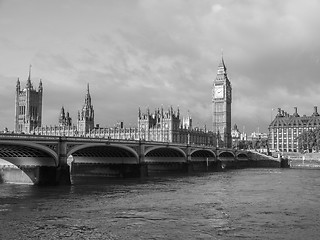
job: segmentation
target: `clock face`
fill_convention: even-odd
[[[224,86],[222,85],[218,85],[220,86],[216,86],[215,89],[215,96],[216,100],[218,98],[223,98],[224,96]]]

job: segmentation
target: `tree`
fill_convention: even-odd
[[[316,151],[318,152],[320,148],[320,128],[315,128],[317,129],[305,131],[302,133],[297,137],[298,143],[298,148],[299,152],[309,152]]]
[[[297,137],[298,141],[298,148],[299,152],[303,152],[307,151],[308,147],[308,133],[309,132],[305,131],[303,132]]]

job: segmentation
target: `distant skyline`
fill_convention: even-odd
[[[303,1],[297,0],[246,0],[242,1],[226,0],[161,0],[95,0],[91,1],[79,0],[53,1],[45,0],[0,0],[0,131],[6,127],[13,131],[14,121],[14,101],[16,81],[20,78],[21,86],[25,86],[29,71],[29,65],[32,65],[31,80],[36,88],[41,77],[44,90],[42,125],[57,125],[61,106],[70,113],[73,123],[76,123],[77,112],[82,108],[88,82],[95,112],[95,122],[103,126],[113,126],[118,121],[124,121],[125,126],[136,126],[139,106],[143,112],[148,107],[152,110],[159,107],[179,107],[183,116],[190,110],[194,126],[212,128],[211,108],[212,104],[211,89],[221,57],[222,50],[233,92],[232,113],[232,125],[237,124],[240,131],[245,128],[246,133],[256,131],[267,132],[268,125],[279,107],[292,114],[296,106],[300,115],[312,115],[314,105],[320,107],[320,16],[317,12],[320,8],[320,1],[314,0]]]

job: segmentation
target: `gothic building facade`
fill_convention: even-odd
[[[282,152],[297,152],[299,143],[298,136],[302,133],[309,130],[313,130],[320,127],[320,113],[319,115],[316,105],[312,114],[308,116],[305,115],[301,116],[298,114],[297,107],[294,108],[294,114],[289,114],[282,109],[278,108],[278,112],[274,119],[269,126],[269,148],[271,152],[279,151]]]
[[[213,82],[212,95],[212,107],[213,131],[209,131],[205,128],[201,129],[193,126],[190,114],[184,117],[181,116],[179,108],[175,111],[171,106],[167,111],[161,107],[152,112],[148,109],[143,114],[139,108],[136,127],[125,128],[121,122],[114,127],[101,127],[94,124],[94,110],[88,85],[82,108],[78,113],[76,124],[72,124],[72,120],[68,112],[66,114],[63,106],[59,116],[59,124],[55,126],[45,126],[41,127],[41,121],[34,127],[30,128],[33,134],[61,136],[79,136],[115,139],[140,140],[191,144],[210,145],[217,147],[231,147],[232,143],[231,132],[231,104],[232,98],[231,94],[232,90],[230,82],[227,75],[227,70],[223,58],[218,67],[217,76]],[[42,98],[42,85],[40,81],[39,91]],[[17,83],[17,89],[19,88]]]
[[[23,89],[19,79],[19,77],[16,84],[15,103],[15,115],[14,128],[14,132],[19,133],[31,133],[36,127],[41,127],[42,115],[42,104],[43,88],[41,78],[39,84],[38,89],[34,88],[31,79],[31,65],[29,69],[29,74],[26,85]]]
[[[227,69],[224,62],[224,59],[222,58],[217,71],[217,75],[213,82],[212,93],[212,109],[213,131],[217,137],[217,147],[231,147],[232,143],[231,130],[231,111],[232,93],[232,89],[230,81],[227,75]]]
[[[140,138],[148,141],[177,142],[177,137],[178,131],[180,127],[180,114],[179,109],[175,112],[171,106],[166,112],[163,108],[155,110],[152,114],[148,108],[146,113],[142,114],[139,108],[138,121],[138,128],[140,132]]]
[[[89,133],[91,137],[100,137],[112,139],[140,140],[147,141],[167,142],[176,143],[194,144],[203,145],[213,145],[216,141],[215,136],[211,131],[207,131],[207,129],[193,128],[192,125],[192,119],[190,115],[181,119],[179,108],[175,112],[171,106],[168,110],[165,110],[161,107],[152,112],[148,108],[144,114],[139,108],[138,115],[138,124],[137,128],[124,128],[123,123],[119,123],[116,127],[110,128],[101,128],[97,126],[94,130]]]
[[[159,108],[152,112],[148,108],[144,114],[139,108],[137,122],[137,127],[124,128],[123,122],[118,123],[115,127],[100,127],[98,124],[94,127],[94,111],[88,86],[83,107],[78,113],[77,124],[73,126],[69,112],[65,113],[64,107],[61,108],[59,119],[59,125],[55,126],[45,126],[34,129],[32,133],[39,135],[64,136],[71,136],[88,137],[103,138],[125,140],[132,140],[153,141],[191,144],[208,145],[213,145],[216,141],[214,133],[205,129],[193,128],[191,115],[181,118],[179,108],[175,112],[171,106],[168,110],[164,110],[163,107]]]

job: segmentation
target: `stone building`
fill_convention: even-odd
[[[40,126],[34,129],[32,133],[39,135],[63,136],[87,136],[94,127],[94,111],[93,106],[91,102],[91,97],[89,89],[89,83],[87,86],[87,91],[85,97],[84,104],[81,109],[78,113],[77,124],[75,125],[72,124],[72,120],[68,111],[66,114],[64,107],[62,107],[60,113],[58,121],[59,124],[54,126]]]
[[[308,116],[305,115],[301,116],[298,114],[297,107],[294,108],[294,113],[290,115],[282,109],[278,108],[278,112],[274,119],[269,126],[269,149],[273,152],[277,151],[284,152],[298,152],[298,136],[305,131],[312,130],[316,128],[320,127],[320,116],[317,110],[317,108],[315,105],[312,115]]]
[[[62,106],[59,119],[59,127],[67,127],[72,126],[72,118],[70,116],[69,112],[65,113],[65,110],[63,106]]]
[[[117,123],[115,127],[100,127],[98,124],[94,127],[94,112],[88,84],[83,107],[78,113],[77,124],[73,126],[69,113],[65,113],[64,107],[61,108],[59,119],[59,125],[55,126],[45,126],[34,129],[33,133],[37,135],[68,136],[90,137],[114,139],[125,140],[134,140],[151,141],[180,143],[206,145],[214,145],[216,141],[215,133],[207,131],[206,127],[203,129],[197,128],[193,128],[191,115],[189,114],[181,119],[179,108],[175,112],[172,107],[165,111],[162,107],[157,109],[152,113],[148,108],[145,113],[141,113],[140,107],[138,111],[137,127],[133,127],[125,128],[123,122]]]
[[[216,141],[215,135],[211,132],[207,131],[206,128],[202,129],[192,127],[192,120],[190,115],[181,119],[179,108],[175,112],[172,107],[165,111],[162,107],[152,112],[148,109],[143,114],[139,108],[138,115],[138,128],[124,128],[123,123],[119,123],[116,127],[110,128],[100,128],[98,125],[94,130],[90,132],[90,136],[95,137],[101,137],[113,139],[141,140],[150,141],[180,143],[204,145],[213,145]]]
[[[34,88],[31,79],[31,65],[29,69],[29,74],[25,88],[22,88],[20,82],[19,77],[16,84],[15,105],[15,115],[14,128],[14,132],[19,133],[31,133],[36,127],[41,127],[42,115],[42,102],[43,88],[41,78],[39,84],[38,89]]]
[[[230,148],[232,144],[231,127],[231,111],[232,93],[232,89],[231,84],[227,75],[227,69],[224,62],[223,57],[218,67],[217,76],[213,82],[212,93],[212,111],[213,127],[213,131],[217,136],[221,136],[221,138],[223,146],[221,144],[217,144],[221,147],[228,147]],[[217,142],[220,143],[219,139]]]
[[[144,115],[139,108],[138,121],[138,127],[140,134],[140,139],[143,139],[147,141],[175,142],[177,141],[178,135],[178,131],[180,127],[180,114],[179,109],[175,112],[171,107],[165,112],[163,108],[159,109],[159,108],[152,113],[151,114],[149,108]]]

